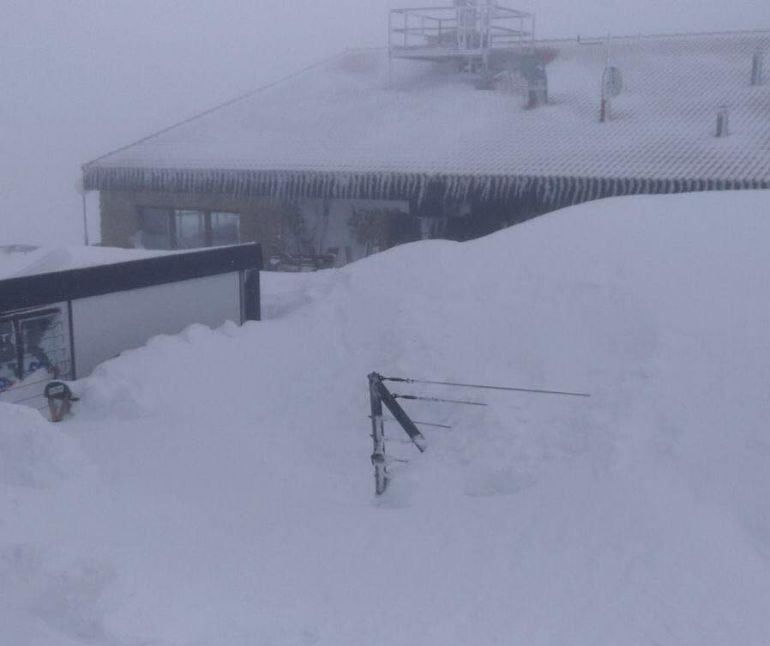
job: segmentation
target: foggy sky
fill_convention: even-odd
[[[444,1],[341,0],[0,0],[0,222],[0,244],[26,242],[77,243],[82,240],[80,196],[74,191],[82,163],[233,96],[280,77],[300,67],[350,47],[386,45],[387,10],[391,7],[448,3]],[[536,13],[539,37],[770,28],[770,3],[766,0],[582,0],[529,0],[510,4]],[[94,196],[88,201],[92,221],[98,220]]]

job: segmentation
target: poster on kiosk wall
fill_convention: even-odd
[[[68,308],[67,302],[44,307],[3,314],[0,318],[0,401],[31,404],[36,407],[43,407],[46,403],[41,395],[41,384],[54,379],[69,379],[72,375],[72,368]]]

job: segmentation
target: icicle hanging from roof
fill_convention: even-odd
[[[472,198],[484,201],[512,201],[534,197],[554,207],[615,195],[668,193],[699,190],[750,189],[765,189],[770,185],[767,181],[747,179],[736,180],[705,178],[634,178],[566,177],[450,174],[321,172],[191,169],[150,169],[84,167],[85,190],[168,192],[229,195],[234,198],[263,197],[270,199],[290,199],[324,197],[346,199],[415,200],[422,203],[430,187],[436,187],[445,200],[464,201]]]

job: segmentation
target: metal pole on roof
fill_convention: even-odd
[[[388,89],[392,89],[393,81],[392,76],[393,56],[392,52],[393,46],[392,40],[393,32],[393,12],[392,10],[388,12]]]
[[[76,183],[76,189],[81,196],[82,202],[83,233],[85,246],[89,246],[88,222],[87,215],[87,191],[85,190],[82,178],[80,178]]]
[[[90,245],[88,229],[87,212],[87,198],[85,190],[82,194],[83,225],[84,229],[84,241],[86,247]]]
[[[606,57],[604,70],[602,75],[601,86],[600,109],[600,122],[603,123],[610,119],[610,98],[607,94],[607,86],[609,70],[611,63],[611,44],[612,38],[611,33],[607,33],[606,50]]]

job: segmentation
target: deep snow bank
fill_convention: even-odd
[[[63,589],[49,582],[0,608],[0,616],[14,616],[18,644],[41,643],[28,636],[42,624],[62,643],[180,644],[598,644],[762,644],[770,640],[767,600],[770,596],[770,441],[767,436],[770,308],[762,296],[770,274],[765,242],[770,235],[770,193],[738,193],[607,200],[565,210],[471,243],[428,242],[404,246],[345,268],[309,276],[265,276],[270,321],[212,331],[197,325],[107,363],[78,385],[83,398],[77,416],[55,429],[93,468],[40,488],[3,481],[2,516],[15,538],[0,537],[0,549],[83,559],[88,575]],[[429,450],[421,456],[388,424],[389,452],[410,462],[393,464],[392,489],[380,500],[373,500],[365,374],[371,372],[505,385],[590,391],[590,401],[416,387],[409,392],[485,400],[488,408],[407,402],[414,418],[451,425],[451,430],[425,427]],[[47,444],[31,471],[56,472],[62,448]],[[2,423],[0,450],[33,455]],[[8,556],[1,585],[10,590],[25,567]],[[41,597],[56,611],[39,614]]]

